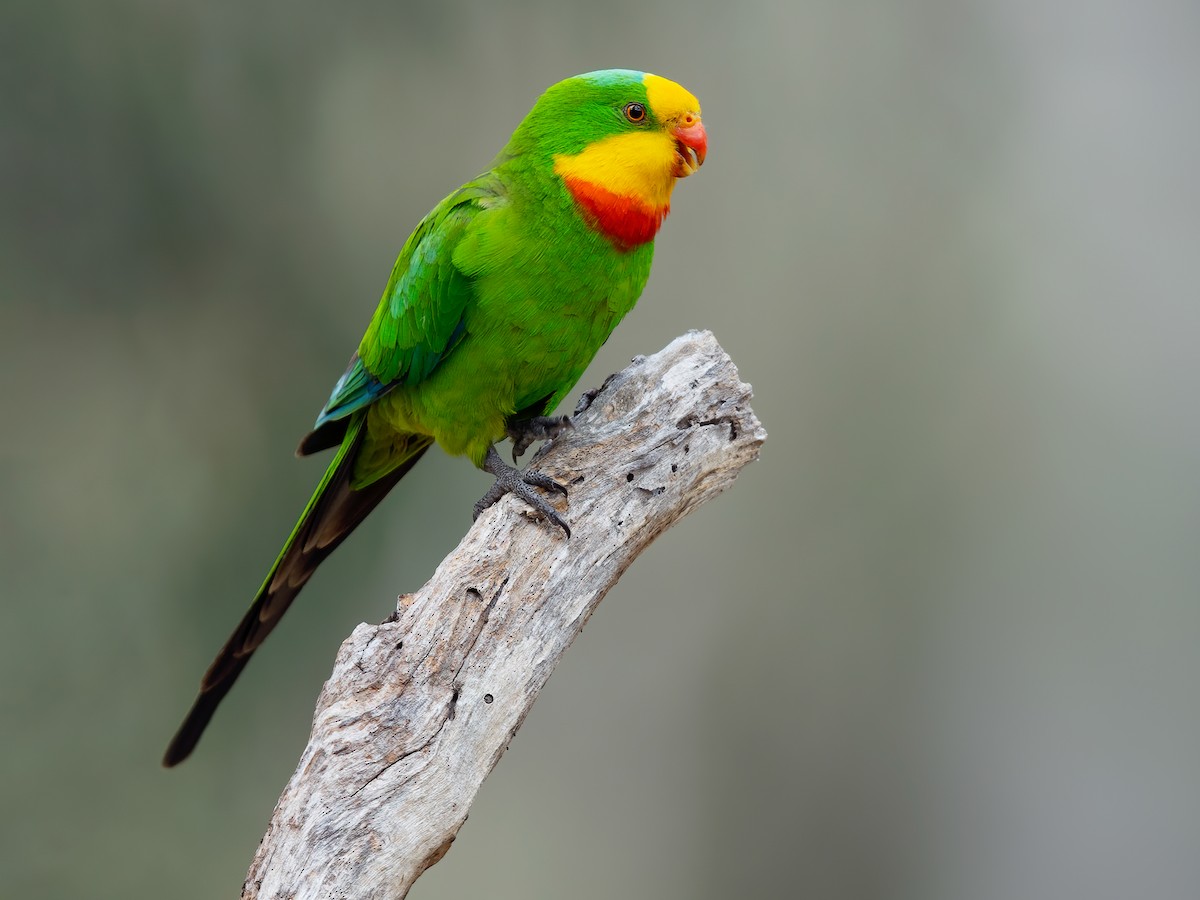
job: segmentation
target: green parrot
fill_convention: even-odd
[[[550,439],[571,426],[569,417],[550,417],[643,290],[651,267],[654,238],[667,213],[675,180],[692,174],[704,161],[708,142],[697,99],[678,84],[656,75],[626,70],[605,70],[568,78],[546,90],[487,171],[449,195],[420,222],[400,252],[378,306],[354,357],[297,452],[301,456],[336,447],[337,452],[248,610],[203,677],[198,697],[166,751],[163,764],[171,767],[189,757],[217,707],[247,663],[318,567],[435,442],[452,455],[464,455],[497,480],[475,507],[475,516],[507,493],[515,494],[569,536],[569,526],[537,488],[566,494],[565,488],[541,472],[518,470],[502,461],[494,445],[508,436],[514,443],[514,460],[535,440]]]

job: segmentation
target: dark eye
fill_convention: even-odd
[[[628,121],[635,124],[639,124],[645,120],[646,116],[646,110],[643,104],[634,102],[627,104],[624,108],[624,115]]]

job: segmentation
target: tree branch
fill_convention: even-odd
[[[691,332],[613,376],[574,419],[576,427],[533,458],[535,465],[570,488],[569,502],[554,499],[573,527],[569,541],[557,527],[524,521],[527,506],[509,496],[484,513],[419,593],[400,596],[396,616],[379,626],[361,624],[341,646],[331,677],[319,696],[310,741],[277,806],[244,884],[244,898],[398,898],[449,849],[481,784],[504,752],[560,658],[610,587],[647,545],[691,510],[730,486],[743,466],[755,459],[766,435],[749,405],[751,391],[710,332]]]

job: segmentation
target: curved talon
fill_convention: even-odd
[[[574,425],[569,416],[558,417],[539,416],[510,424],[506,432],[513,444],[512,454],[515,462],[524,453],[533,442],[541,440],[552,440],[564,432],[573,429]]]
[[[570,528],[548,501],[533,488],[541,488],[555,491],[567,496],[567,488],[542,472],[536,471],[521,472],[503,462],[492,445],[488,450],[483,465],[484,470],[496,476],[496,481],[474,506],[473,519],[477,518],[486,509],[493,505],[507,493],[511,493],[523,500],[537,512],[562,529],[568,539],[571,534]]]
[[[602,384],[597,388],[590,389],[582,393],[578,402],[572,414],[579,415],[589,409],[596,398],[607,389],[610,384],[617,378],[617,373],[612,373],[607,376]]]
[[[595,399],[601,392],[603,388],[593,388],[582,393],[573,412],[573,415],[578,415],[589,409]]]
[[[564,496],[568,496],[568,491],[566,487],[549,476],[539,471],[526,471],[522,477],[524,482],[530,485],[557,492]]]

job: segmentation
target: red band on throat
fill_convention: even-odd
[[[564,176],[564,182],[591,227],[605,235],[619,250],[628,250],[652,240],[669,211],[669,204],[659,207],[654,207],[635,197],[617,195],[598,185],[570,176]]]

